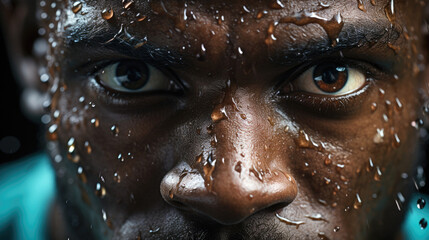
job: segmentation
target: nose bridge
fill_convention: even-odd
[[[256,212],[276,204],[283,205],[292,202],[297,194],[297,186],[295,180],[286,172],[283,156],[272,154],[268,157],[266,144],[273,132],[270,119],[262,114],[261,108],[250,95],[240,94],[240,99],[227,93],[221,104],[215,106],[211,114],[212,123],[208,128],[209,137],[205,140],[210,141],[210,148],[205,150],[199,156],[178,165],[165,176],[161,186],[161,192],[165,200],[175,206],[184,207],[193,211],[207,216],[223,224],[231,224],[239,222]]]

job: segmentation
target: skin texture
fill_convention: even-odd
[[[397,235],[404,213],[395,205],[406,206],[397,200],[398,192],[407,198],[413,188],[411,178],[400,177],[406,173],[411,177],[419,160],[418,152],[419,132],[410,125],[414,120],[424,118],[421,108],[427,97],[428,75],[426,71],[425,37],[422,32],[424,1],[414,1],[375,1],[375,5],[363,0],[364,12],[355,1],[284,1],[279,3],[267,1],[214,1],[189,2],[175,1],[136,1],[128,6],[120,1],[82,1],[80,6],[68,1],[41,3],[37,13],[47,48],[46,57],[36,61],[39,66],[38,73],[50,77],[39,89],[45,90],[52,99],[45,106],[52,120],[47,127],[48,148],[57,177],[60,211],[64,218],[54,224],[67,226],[66,237],[79,239],[392,239]],[[131,61],[156,66],[172,83],[169,89],[131,94],[115,90],[99,77],[102,70],[119,61]],[[348,93],[337,96],[309,92],[305,87],[314,84],[313,79],[303,77],[306,70],[323,62],[341,62],[364,76],[364,80]],[[102,14],[104,9],[111,9],[114,15]],[[309,17],[312,12],[323,20]]]

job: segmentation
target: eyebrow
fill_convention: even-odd
[[[373,48],[382,47],[383,49],[388,48],[387,43],[393,44],[398,42],[403,30],[399,25],[386,25],[382,23],[366,20],[361,22],[348,22],[345,24],[338,37],[338,43],[334,46],[332,46],[332,42],[327,35],[317,36],[317,40],[287,44],[271,53],[270,54],[269,58],[272,63],[283,65],[290,65],[294,63],[307,61],[321,56],[328,55],[348,49],[363,48],[367,50]]]
[[[133,57],[145,61],[156,63],[159,65],[183,65],[183,55],[175,51],[167,46],[158,44],[146,37],[138,37],[134,36],[128,32],[128,27],[121,24],[119,28],[113,28],[88,24],[87,26],[82,24],[79,26],[74,26],[65,30],[65,44],[66,48],[71,50],[78,49],[99,55],[111,55],[116,53],[116,55]]]
[[[137,38],[128,33],[128,29],[125,25],[120,25],[119,30],[116,28],[92,24],[78,24],[65,30],[65,41],[66,47],[72,50],[79,49],[102,55],[103,51],[137,58],[147,62],[165,66],[187,66],[185,58],[190,58],[194,55],[180,53],[165,45],[151,41],[145,37],[141,38]],[[359,19],[359,22],[355,21],[346,22],[338,37],[338,43],[334,46],[331,45],[331,40],[325,35],[312,36],[315,40],[291,42],[286,42],[284,46],[277,48],[273,52],[269,52],[268,60],[277,65],[293,65],[338,52],[342,50],[366,47],[369,48],[382,46],[387,49],[387,43],[395,43],[400,37],[402,33],[402,29],[397,25],[390,25],[384,22],[379,22]],[[282,22],[277,28],[288,25]]]

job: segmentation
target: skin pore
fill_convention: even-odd
[[[410,124],[424,118],[422,109],[427,93],[425,41],[422,31],[424,1],[375,0],[313,1],[94,1],[39,1],[40,33],[48,45],[47,56],[40,64],[39,74],[48,78],[44,85],[52,99],[47,106],[52,120],[47,127],[48,147],[56,173],[63,222],[69,229],[65,236],[73,239],[387,239],[397,237],[405,211],[399,209],[407,204],[397,200],[398,193],[407,198],[413,189],[411,178],[404,178],[404,173],[413,176],[418,159],[419,131]]]

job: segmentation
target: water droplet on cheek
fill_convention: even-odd
[[[119,129],[116,125],[112,125],[110,129],[113,135],[116,137],[119,135]]]
[[[95,127],[99,127],[99,120],[96,118],[94,118],[90,120],[91,124],[95,126]]]
[[[360,194],[356,194],[356,198],[353,206],[355,210],[356,209],[359,209],[362,205],[362,201],[359,195]]]
[[[111,9],[104,9],[101,13],[102,18],[106,20],[110,20],[114,15],[114,11],[110,8]]]
[[[96,184],[95,194],[99,197],[103,198],[106,194],[106,189],[99,183]]]
[[[85,140],[84,146],[88,154],[91,154],[92,152],[92,148],[87,140],[86,142]]]
[[[72,8],[72,12],[76,14],[77,13],[82,9],[82,3],[79,1],[77,1],[73,3]]]
[[[58,131],[58,125],[56,124],[51,125],[48,129],[48,140],[53,141],[57,140],[58,138],[57,129]]]

